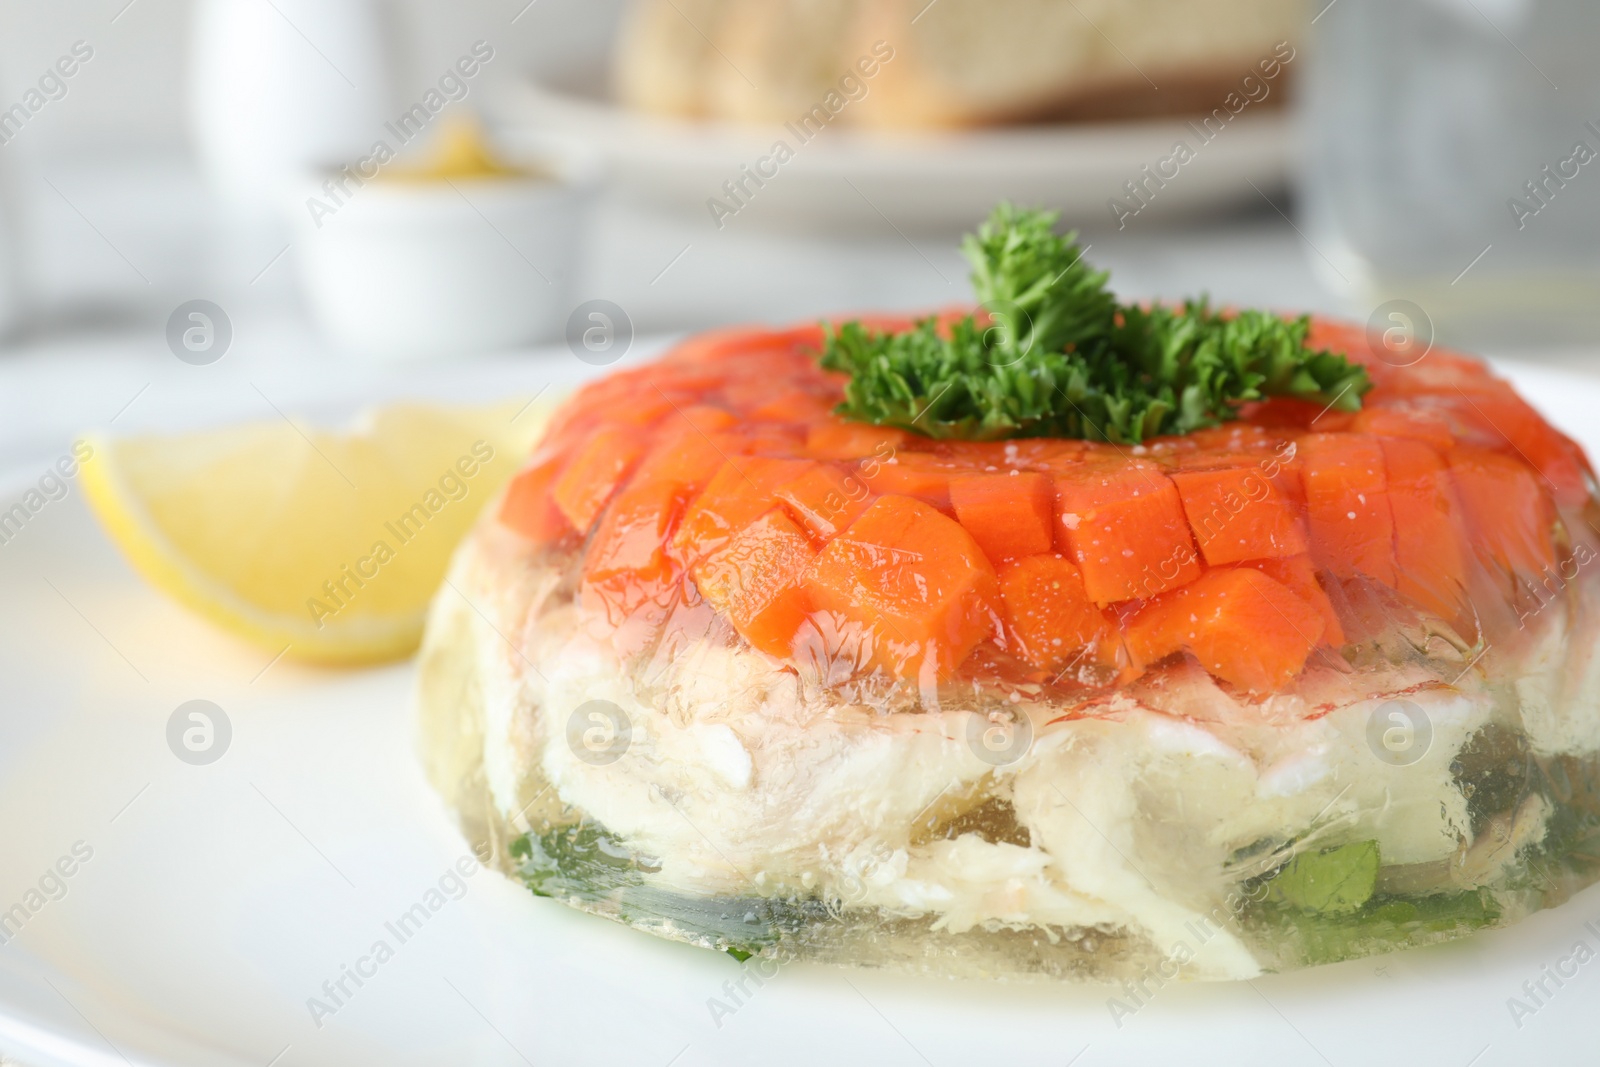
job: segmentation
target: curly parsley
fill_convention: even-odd
[[[1035,436],[1071,437],[1135,444],[1150,436],[1187,433],[1234,419],[1241,404],[1274,396],[1292,397],[1347,411],[1357,410],[1370,383],[1364,369],[1331,352],[1308,348],[1309,316],[1287,321],[1263,311],[1217,312],[1203,298],[1174,307],[1119,304],[1106,287],[1108,274],[1085,265],[1074,234],[1055,234],[1056,214],[1001,205],[963,244],[984,316],[967,316],[943,328],[930,318],[904,333],[882,333],[852,322],[828,331],[822,365],[851,375],[838,414],[856,420],[906,429],[932,437],[977,440]]]

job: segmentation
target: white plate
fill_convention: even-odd
[[[1291,116],[1281,109],[1242,113],[1206,144],[1184,120],[1041,125],[927,133],[895,133],[828,128],[804,144],[787,129],[651,116],[615,106],[592,78],[557,86],[527,81],[511,99],[507,114],[514,136],[533,144],[548,140],[580,144],[605,158],[620,186],[644,198],[696,213],[710,229],[763,224],[794,229],[882,227],[886,219],[907,229],[940,230],[971,228],[1001,199],[1062,209],[1070,225],[1115,225],[1108,201],[1115,196],[1131,204],[1123,183],[1142,180],[1141,168],[1171,156],[1176,142],[1185,141],[1196,153],[1139,213],[1140,221],[1253,200],[1283,184],[1293,150]],[[714,197],[735,208],[722,186],[771,152],[779,139],[795,152],[760,189],[749,183],[749,201],[731,217],[714,215],[706,202]]]
[[[742,972],[729,957],[663,942],[535,897],[495,874],[479,871],[403,945],[385,927],[425,896],[467,847],[424,783],[412,751],[411,665],[344,673],[298,667],[232,641],[141,585],[99,533],[74,490],[42,511],[0,553],[0,914],[81,840],[93,854],[0,950],[0,1050],[33,1065],[643,1064],[964,1064],[1005,1057],[1026,1064],[1177,1062],[1188,1064],[1563,1064],[1593,1061],[1593,1007],[1600,992],[1600,962],[1587,962],[1559,989],[1545,975],[1580,942],[1600,947],[1600,892],[1591,890],[1558,910],[1456,944],[1234,985],[1153,988],[1145,1006],[1119,990],[930,981],[793,964],[747,995],[727,992]],[[181,763],[166,745],[166,723],[179,704],[199,697],[224,707],[234,734],[225,756],[207,767]],[[1551,371],[1513,373],[1532,400],[1595,449],[1600,386]],[[381,938],[396,950],[319,1028],[306,1002]],[[1507,1001],[1541,978],[1553,995],[1518,1027]],[[0,503],[9,506],[38,471],[0,478]],[[508,395],[526,388],[527,365],[505,372]],[[1114,1021],[1112,996],[1138,1011]],[[711,997],[737,1010],[714,1020]]]

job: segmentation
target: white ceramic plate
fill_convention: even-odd
[[[225,637],[141,585],[99,533],[74,490],[43,509],[0,555],[0,915],[46,881],[34,913],[0,945],[0,1051],[33,1065],[641,1064],[962,1064],[1003,1059],[1030,1064],[1488,1065],[1593,1062],[1593,1006],[1600,995],[1600,962],[1573,963],[1574,945],[1600,949],[1600,892],[1591,890],[1556,911],[1460,943],[1241,984],[1121,990],[930,981],[793,964],[757,987],[731,958],[653,939],[532,896],[498,875],[478,870],[402,944],[387,925],[427,896],[468,849],[423,781],[412,752],[411,665],[342,673],[297,667]],[[1512,376],[1555,421],[1599,448],[1600,386],[1568,376],[1523,370]],[[201,767],[179,761],[167,745],[167,722],[180,703],[213,700],[230,718],[233,738],[221,760]],[[384,939],[393,950],[331,1015],[315,1021],[307,1002]],[[1514,1020],[1507,1001],[1541,980],[1549,994],[1533,1014]],[[0,479],[0,501],[8,506],[41,471],[25,466]],[[74,850],[93,853],[59,883],[44,876]],[[507,395],[525,390],[530,363],[505,378]],[[1545,968],[1577,972],[1558,988]],[[712,997],[734,1012],[713,1017]]]
[[[682,120],[646,115],[614,105],[592,77],[556,85],[525,82],[505,113],[515,135],[534,145],[550,140],[579,144],[601,155],[622,187],[644,198],[696,213],[708,227],[761,225],[847,232],[865,226],[933,230],[969,229],[1001,199],[1059,208],[1072,226],[1115,225],[1107,202],[1115,196],[1130,203],[1123,183],[1141,180],[1141,168],[1171,156],[1179,140],[1197,152],[1139,213],[1140,221],[1251,201],[1283,184],[1294,147],[1291,117],[1281,109],[1242,113],[1206,144],[1184,120],[1042,125],[933,133],[894,133],[828,128],[805,144],[785,128]],[[751,192],[743,207],[728,198],[721,187],[772,152],[776,140],[783,140],[795,153],[764,186],[745,185]],[[734,216],[714,215],[706,202],[714,196],[738,210]]]

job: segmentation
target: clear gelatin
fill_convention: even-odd
[[[862,399],[817,353],[840,337],[818,328],[725,331],[689,339],[660,360],[586,385],[558,412],[536,452],[460,551],[430,619],[419,684],[425,755],[433,782],[506,871],[535,893],[661,936],[729,952],[967,976],[1115,979],[1147,972],[1227,980],[1461,937],[1553,905],[1600,877],[1600,538],[1586,457],[1478,362],[1438,350],[1404,368],[1383,362],[1358,329],[1301,322],[1325,380],[1361,383],[1359,404],[1271,392],[1180,433],[1095,441],[1031,430],[987,439],[951,407],[942,437],[836,415]],[[951,314],[923,325],[879,319],[879,334],[922,329],[924,346],[959,343],[974,321]]]

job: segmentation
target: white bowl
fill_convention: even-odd
[[[443,181],[370,181],[336,200],[317,184],[294,203],[296,251],[303,289],[314,318],[338,346],[377,358],[413,360],[497,350],[552,338],[563,328],[582,222],[595,185],[593,169],[576,165],[550,167],[551,178],[492,178]]]

